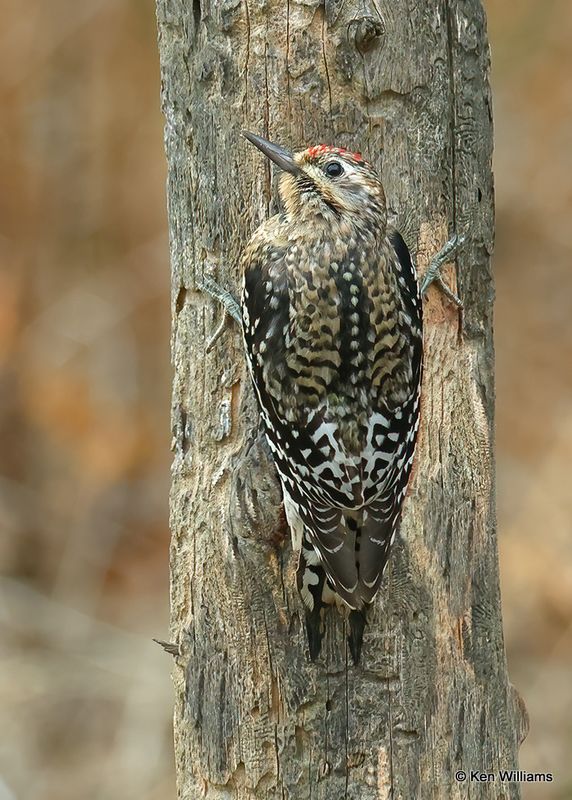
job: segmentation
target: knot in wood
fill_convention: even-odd
[[[329,775],[331,771],[331,765],[326,759],[320,763],[318,771],[318,777],[320,780],[323,779]]]
[[[373,47],[385,32],[385,28],[381,20],[377,19],[370,15],[363,15],[352,20],[348,26],[348,34],[352,31],[354,44],[356,48],[359,52],[367,51]]]

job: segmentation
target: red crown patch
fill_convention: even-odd
[[[320,145],[314,146],[308,149],[308,155],[313,158],[329,153],[333,153],[341,155],[347,155],[349,156],[358,162],[365,162],[361,154],[356,152],[351,152],[344,148],[340,148],[323,144]]]

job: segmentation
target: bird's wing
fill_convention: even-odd
[[[311,499],[306,495],[299,498],[299,513],[309,539],[319,556],[322,565],[333,588],[351,608],[359,610],[372,601],[379,587],[393,541],[397,532],[403,503],[412,469],[418,425],[419,398],[416,394],[398,415],[381,420],[379,414],[372,417],[370,439],[375,445],[370,454],[366,453],[360,471],[355,473],[355,481],[330,483],[335,477],[332,470],[332,462],[328,462],[327,472],[321,475],[322,484]],[[303,485],[289,474],[282,479],[295,499]],[[352,492],[359,492],[362,502],[355,502]],[[287,471],[291,469],[291,461],[281,468]],[[331,500],[333,494],[340,501],[334,505]],[[277,458],[277,466],[281,467],[281,461]]]
[[[369,499],[365,509],[360,536],[359,559],[359,581],[358,594],[365,604],[371,602],[380,584],[391,547],[397,533],[403,504],[412,470],[419,422],[419,396],[415,395],[402,411],[398,419],[393,418],[384,437],[382,436],[376,455],[370,460],[367,481],[371,486],[366,492]]]
[[[391,546],[397,533],[402,507],[413,465],[419,421],[423,353],[422,344],[422,304],[415,271],[405,242],[397,231],[392,231],[389,237],[395,256],[392,263],[405,302],[405,312],[410,318],[412,356],[411,393],[399,407],[390,410],[385,406],[382,396],[378,396],[374,411],[370,418],[363,457],[363,484],[366,503],[359,544],[359,584],[356,592],[364,603],[371,602],[380,584]]]
[[[422,330],[422,301],[415,267],[413,264],[409,250],[402,236],[397,230],[391,229],[388,233],[388,237],[396,257],[393,262],[405,307],[408,313],[410,313],[413,324]]]

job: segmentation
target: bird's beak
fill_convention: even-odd
[[[261,137],[249,132],[243,131],[242,135],[272,161],[281,169],[291,174],[296,175],[300,174],[301,170],[294,160],[292,154],[275,144]]]

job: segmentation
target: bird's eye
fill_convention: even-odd
[[[325,172],[329,177],[333,178],[338,177],[343,174],[344,170],[342,164],[337,161],[332,161],[327,164],[325,168]]]

